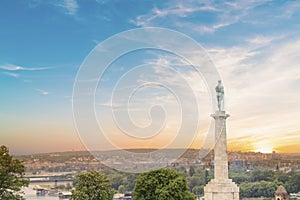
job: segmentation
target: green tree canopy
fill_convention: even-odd
[[[274,197],[274,194],[276,190],[278,187],[279,186],[272,182],[263,181],[259,181],[261,182],[248,182],[242,183],[239,185],[240,189],[240,196],[241,198],[248,197],[262,197],[260,196],[267,197]]]
[[[1,146],[0,149],[0,199],[3,200],[18,200],[25,199],[20,195],[21,193],[21,188],[24,186],[28,186],[29,182],[28,180],[23,177],[25,172],[25,168],[21,161],[17,159],[14,159],[9,153],[9,149],[5,146]]]
[[[165,199],[172,200],[194,200],[195,198],[188,190],[185,177],[181,176],[179,172],[168,168],[163,168],[165,169],[161,169],[148,172],[142,174],[137,178],[133,194],[134,194],[134,200],[167,200]]]
[[[101,173],[97,171],[89,171],[87,172],[81,173],[76,176],[75,181],[75,189],[72,193],[71,200],[112,200],[114,191],[111,188],[110,182],[109,181],[106,176]]]
[[[204,186],[202,185],[198,186],[195,186],[192,190],[193,193],[197,195],[203,195],[204,193]]]
[[[288,192],[292,193],[296,193],[300,191],[300,174],[292,173],[289,180],[285,183],[285,186]]]
[[[192,166],[190,166],[189,171],[189,175],[192,177],[195,173],[195,168]]]

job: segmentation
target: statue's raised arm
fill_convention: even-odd
[[[224,88],[221,82],[221,79],[220,81],[219,79],[218,84],[215,89],[216,90],[216,94],[218,103],[218,110],[220,111],[224,109]]]

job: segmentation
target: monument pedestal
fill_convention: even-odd
[[[239,200],[239,189],[237,185],[230,179],[223,180],[219,180],[213,179],[204,187],[205,200]]]
[[[216,113],[211,115],[215,120],[215,141],[216,141],[214,149],[214,179],[209,182],[204,188],[204,194],[205,200],[239,200],[239,188],[232,180],[228,178],[228,165],[227,148],[226,125],[226,118],[230,116],[223,111],[216,111]]]

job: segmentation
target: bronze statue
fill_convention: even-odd
[[[224,109],[224,88],[221,82],[221,79],[220,81],[219,79],[218,84],[215,89],[216,90],[218,105],[218,110],[220,111]]]

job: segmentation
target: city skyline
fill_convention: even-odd
[[[154,27],[168,28],[183,33],[198,42],[205,50],[218,70],[224,84],[226,110],[232,116],[227,119],[228,150],[272,152],[300,153],[300,112],[300,66],[300,39],[299,35],[300,1],[272,1],[268,0],[258,1],[167,1],[161,2],[132,0],[120,1],[97,0],[88,2],[78,0],[50,1],[29,0],[19,1],[5,1],[0,5],[0,45],[0,89],[1,93],[0,122],[0,142],[8,146],[14,154],[20,154],[77,150],[86,150],[76,131],[72,110],[72,94],[77,72],[86,57],[97,45],[115,34],[135,28]],[[187,69],[188,64],[169,53],[163,52],[145,51],[127,55],[112,64],[100,81],[96,93],[96,114],[100,119],[109,114],[108,110],[114,105],[121,109],[124,102],[118,101],[111,105],[109,97],[116,83],[135,66],[145,64],[153,66],[144,72],[149,77],[142,77],[134,83],[146,82],[150,80],[162,80],[166,83],[177,83],[178,77],[161,66],[170,66],[174,68],[187,67],[179,72],[189,80],[193,89],[201,100],[198,106],[200,118],[199,135],[192,141],[191,148],[200,148],[211,119],[212,107],[210,103],[210,95],[205,86],[204,80]],[[142,128],[152,122],[148,112],[143,111],[144,107],[150,107],[158,103],[164,103],[167,111],[166,129],[159,136],[147,142],[130,140],[120,136],[120,131],[113,126],[111,120],[107,120],[104,128],[111,140],[118,146],[124,148],[161,148],[173,138],[180,121],[178,107],[175,96],[169,95],[166,90],[150,89],[139,92],[131,110],[138,110],[131,115]]]

